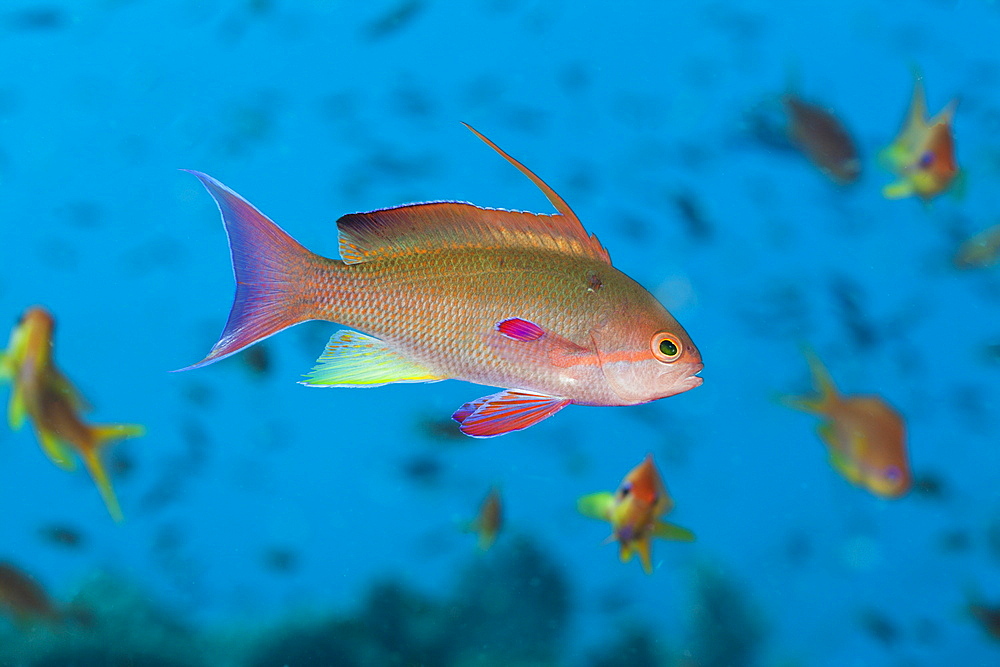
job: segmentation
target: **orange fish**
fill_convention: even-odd
[[[846,185],[856,181],[861,172],[861,163],[855,143],[839,119],[829,111],[817,105],[808,103],[791,94],[787,94],[782,99],[789,120],[787,130],[790,141],[821,171],[837,184]]]
[[[21,626],[34,621],[57,622],[62,619],[62,614],[34,578],[7,562],[0,562],[0,609],[8,614]]]
[[[478,534],[478,546],[480,550],[487,551],[494,543],[503,523],[503,514],[502,501],[499,489],[493,487],[485,498],[480,507],[476,518],[467,525],[467,531]]]
[[[911,487],[911,476],[906,453],[904,421],[901,416],[881,398],[876,396],[843,396],[838,393],[827,370],[812,352],[806,353],[819,395],[806,397],[787,397],[782,400],[790,407],[822,416],[824,420],[818,427],[819,436],[827,446],[831,464],[850,482],[882,497],[898,497],[904,495]]]
[[[620,560],[627,563],[634,553],[638,552],[644,571],[648,574],[652,574],[651,541],[653,537],[682,541],[694,541],[695,537],[692,531],[658,519],[672,510],[673,502],[667,491],[650,455],[627,474],[615,493],[601,492],[581,497],[577,502],[578,511],[588,517],[610,522],[613,531],[608,541],[618,540],[620,547]]]
[[[1000,260],[1000,225],[995,225],[970,238],[961,244],[954,258],[954,263],[957,268],[984,268],[992,266]]]
[[[112,517],[118,522],[123,519],[119,504],[99,455],[102,448],[113,441],[143,435],[144,427],[133,425],[88,425],[79,414],[88,407],[75,388],[56,367],[52,357],[53,317],[47,310],[36,306],[27,311],[12,332],[8,348],[0,354],[0,380],[12,382],[12,392],[9,404],[8,416],[11,429],[20,429],[26,416],[31,419],[41,446],[50,459],[63,469],[73,470],[76,464],[71,449],[81,457],[95,482]]]
[[[569,206],[543,181],[476,131],[471,130],[539,187],[559,213],[547,215],[483,208],[459,202],[433,202],[347,215],[338,220],[341,260],[324,258],[308,251],[237,194],[208,175],[192,171],[215,199],[227,230],[237,288],[225,330],[207,357],[188,369],[208,365],[295,324],[316,319],[337,322],[357,330],[336,332],[303,385],[326,387],[370,387],[399,382],[430,382],[452,378],[506,389],[463,405],[453,416],[467,436],[489,437],[529,427],[572,403],[599,406],[634,405],[677,394],[701,385],[702,358],[686,332],[650,293],[611,265],[607,251],[587,232]]]
[[[898,176],[899,180],[883,188],[883,195],[890,199],[917,196],[926,202],[947,190],[955,180],[959,173],[954,152],[954,143],[951,124],[958,100],[953,100],[936,116],[928,120],[922,78],[918,76],[915,80],[913,97],[904,127],[892,144],[882,151],[880,157],[887,168]]]

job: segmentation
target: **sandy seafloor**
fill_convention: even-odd
[[[531,664],[595,665],[595,654],[625,633],[642,630],[661,654],[658,663],[619,652],[620,664],[880,666],[998,665],[1000,649],[964,611],[970,592],[1000,602],[1000,362],[988,346],[1000,343],[1000,276],[996,269],[959,272],[950,263],[958,241],[998,221],[1000,169],[1000,8],[993,2],[613,3],[524,0],[345,2],[316,0],[12,2],[0,6],[0,320],[12,323],[29,304],[46,304],[58,317],[56,358],[94,404],[93,420],[142,422],[149,435],[116,447],[116,486],[128,521],[114,526],[86,474],[66,475],[43,457],[30,432],[0,431],[0,559],[18,563],[63,602],[101,577],[136,591],[175,623],[240,644],[294,619],[354,613],[375,583],[394,579],[434,600],[451,595],[460,572],[480,559],[472,537],[460,531],[492,483],[502,486],[508,521],[492,559],[525,536],[556,566],[567,585],[568,614],[556,655]],[[616,266],[653,291],[683,324],[705,356],[702,388],[635,409],[572,407],[524,432],[484,441],[439,436],[425,427],[490,390],[460,382],[322,391],[297,385],[337,325],[309,323],[268,340],[269,372],[255,375],[239,359],[188,373],[167,373],[203,357],[226,319],[233,285],[224,233],[210,196],[180,167],[207,171],[249,199],[311,250],[336,256],[336,218],[346,213],[435,198],[547,213],[550,206],[531,184],[462,128],[469,122],[548,180],[608,248]],[[842,390],[883,395],[906,416],[913,472],[941,489],[887,502],[847,484],[829,466],[810,417],[777,404],[776,395],[810,388],[800,344],[808,342],[825,358]],[[914,66],[924,74],[931,112],[959,97],[954,133],[966,191],[931,203],[884,200],[876,152],[894,138],[909,100]],[[696,544],[656,543],[654,575],[620,563],[603,527],[574,513],[578,495],[611,487],[649,451],[655,455],[677,506],[672,518],[698,533]],[[839,189],[796,153],[762,143],[746,130],[746,112],[790,89],[837,110],[864,153],[864,174],[857,185]],[[11,664],[31,664],[57,636],[0,622],[0,655]],[[705,577],[724,582],[737,629],[703,621]],[[70,525],[86,538],[73,550],[40,538],[40,528]],[[709,654],[728,641],[744,642],[729,658]],[[115,629],[98,621],[94,634],[115,645]],[[693,202],[702,222],[685,217],[677,199]]]

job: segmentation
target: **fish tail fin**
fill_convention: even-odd
[[[220,211],[228,237],[236,286],[236,291],[229,317],[219,340],[203,360],[179,370],[189,370],[202,367],[229,356],[288,327],[315,318],[303,285],[320,258],[307,250],[242,197],[215,179],[201,172],[186,170],[200,180],[214,199]]]
[[[82,458],[102,497],[112,518],[117,522],[122,522],[124,518],[118,501],[109,477],[100,457],[100,452],[106,446],[116,441],[128,438],[141,437],[145,432],[144,426],[138,425],[113,424],[95,426],[91,427],[95,446],[82,451]]]
[[[816,414],[825,414],[829,412],[830,406],[838,400],[838,393],[829,372],[812,349],[807,346],[803,346],[803,353],[809,365],[813,378],[813,382],[818,394],[810,396],[779,396],[779,401],[788,407],[799,410]]]
[[[815,386],[819,393],[820,397],[824,403],[836,398],[838,394],[836,387],[828,370],[811,347],[804,347],[804,353],[812,373]]]

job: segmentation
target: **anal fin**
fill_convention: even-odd
[[[68,471],[72,471],[76,469],[76,461],[67,445],[53,432],[42,428],[37,428],[37,434],[41,447],[48,458],[55,464],[62,469]]]
[[[460,430],[467,435],[475,437],[491,437],[526,428],[539,422],[554,414],[570,403],[570,399],[515,389],[509,389],[466,404],[452,415],[454,420],[460,423]]]
[[[653,532],[653,536],[662,539],[675,541],[692,542],[696,539],[695,534],[690,530],[669,522],[659,521],[654,525]]]
[[[434,374],[392,349],[381,340],[349,330],[342,330],[332,336],[324,352],[313,369],[300,384],[311,386],[356,387],[375,387],[398,382],[433,382],[445,379]]]

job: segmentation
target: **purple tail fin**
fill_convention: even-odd
[[[220,182],[201,172],[184,170],[198,178],[215,200],[222,215],[230,246],[236,291],[229,318],[219,340],[203,360],[180,370],[189,370],[202,367],[229,356],[288,327],[311,318],[302,298],[303,280],[314,256],[243,198]]]

